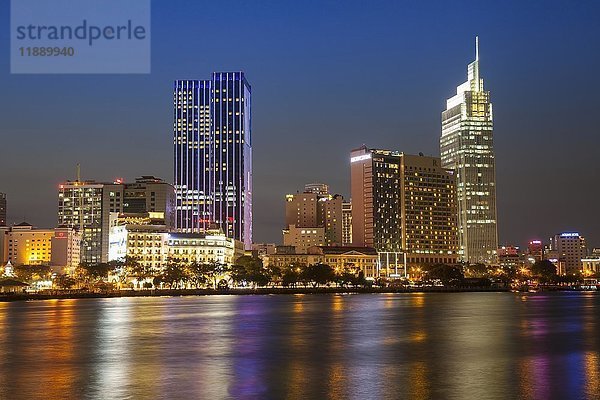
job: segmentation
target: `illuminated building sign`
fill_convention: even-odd
[[[559,236],[564,237],[578,237],[580,236],[579,233],[575,233],[574,232],[570,233],[563,233]]]
[[[370,154],[359,155],[361,156],[356,156],[351,158],[351,163],[352,163],[369,159],[371,159],[371,154],[369,153]]]

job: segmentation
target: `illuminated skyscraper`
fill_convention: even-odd
[[[471,263],[486,262],[495,262],[498,245],[496,201],[495,160],[493,145],[493,114],[489,91],[485,91],[479,71],[479,46],[476,38],[476,59],[468,65],[468,80],[457,87],[457,94],[448,100],[446,109],[442,114],[442,132],[440,142],[442,167],[455,170],[457,179],[457,195],[460,253],[463,260]]]
[[[453,171],[441,167],[439,158],[420,155],[410,155],[394,151],[367,148],[363,147],[351,151],[352,245],[372,247],[385,255],[382,259],[382,274],[390,259],[395,260],[392,267],[395,271],[399,260],[413,266],[431,265],[441,263],[455,263],[457,259],[458,241],[457,234],[455,177]]]
[[[242,72],[212,73],[212,80],[176,80],[174,90],[174,182],[177,195],[176,214],[176,227],[179,232],[203,232],[214,229],[220,229],[229,237],[243,242],[246,249],[251,249],[252,241],[252,159],[251,126],[251,88]]]

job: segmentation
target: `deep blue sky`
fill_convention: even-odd
[[[8,1],[1,2],[0,17],[0,191],[9,193],[9,222],[20,222],[23,218],[40,227],[56,225],[56,189],[60,181],[74,178],[76,163],[80,161],[84,178],[102,180],[151,174],[172,180],[172,80],[177,79],[205,79],[214,71],[244,70],[253,88],[255,241],[280,242],[284,215],[283,195],[301,188],[305,182],[327,182],[335,192],[349,195],[349,150],[361,145],[439,156],[440,114],[456,86],[466,80],[466,66],[474,57],[474,35],[480,35],[481,71],[494,102],[500,243],[522,244],[529,239],[574,229],[587,236],[591,245],[600,246],[599,124],[600,8],[598,1],[427,2],[319,1],[286,2],[218,1],[213,2],[152,0],[152,73],[148,75],[9,75]]]

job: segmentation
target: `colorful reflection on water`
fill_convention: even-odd
[[[590,293],[513,294],[507,293],[446,293],[440,294],[260,296],[223,296],[201,297],[96,299],[0,303],[0,399],[162,398],[309,399],[430,399],[507,399],[600,399],[600,339],[598,327],[600,296]]]

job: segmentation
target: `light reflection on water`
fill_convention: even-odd
[[[519,294],[501,293],[449,293],[441,294],[262,296],[234,296],[98,299],[0,303],[0,399],[42,398],[47,399],[245,398],[252,399],[427,399],[432,398],[455,399],[559,399],[568,398],[595,399],[600,397],[600,339],[597,320],[600,313],[600,296],[588,293]]]

